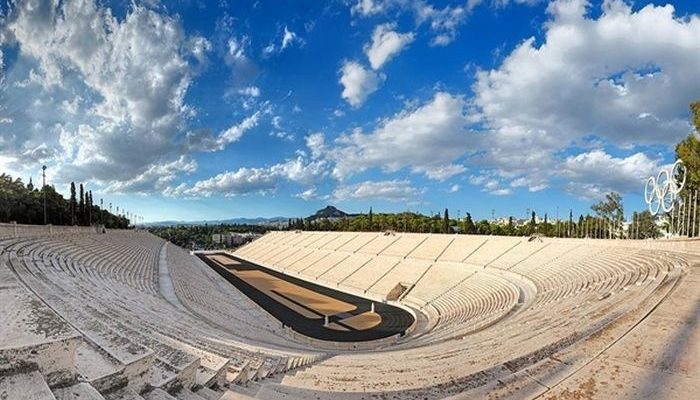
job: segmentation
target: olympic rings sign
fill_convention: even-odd
[[[670,168],[665,169],[661,169],[656,177],[652,176],[647,179],[644,192],[645,200],[649,207],[649,211],[654,215],[658,215],[659,211],[670,212],[673,210],[676,199],[686,183],[687,171],[681,160],[677,160]]]

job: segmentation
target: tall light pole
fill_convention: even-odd
[[[43,183],[42,187],[43,197],[43,207],[44,221],[44,225],[47,225],[47,212],[46,191],[46,179],[45,172],[47,168],[45,164],[42,167],[42,177]]]

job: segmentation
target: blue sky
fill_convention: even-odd
[[[330,203],[351,212],[416,210],[425,213],[449,208],[453,216],[469,211],[478,218],[512,215],[524,217],[528,208],[551,215],[584,212],[607,191],[621,191],[628,211],[644,209],[641,193],[645,177],[673,161],[673,144],[691,132],[687,103],[700,98],[700,7],[692,0],[666,3],[511,0],[430,1],[426,0],[268,1],[86,2],[21,2],[0,6],[0,170],[25,178],[38,179],[41,164],[49,166],[49,181],[64,193],[70,180],[85,182],[101,198],[144,216],[146,220],[227,218],[237,216],[304,216]]]

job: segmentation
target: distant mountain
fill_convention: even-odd
[[[190,221],[180,220],[171,220],[152,222],[141,224],[144,226],[166,226],[189,225],[217,225],[221,224],[238,225],[265,225],[283,227],[287,226],[289,218],[287,217],[278,216],[267,218],[263,217],[247,218],[242,217],[218,220],[194,220]],[[349,214],[342,211],[333,206],[327,206],[309,217],[311,220],[326,218],[330,219],[349,218],[356,216],[358,214]]]
[[[333,206],[328,206],[324,208],[317,211],[317,212],[308,218],[313,219],[317,219],[326,218],[330,219],[352,217],[353,215],[344,212],[340,210]]]
[[[219,220],[206,220],[194,221],[172,220],[151,222],[142,224],[146,226],[165,226],[188,225],[217,225],[221,224],[236,225],[278,225],[282,224],[286,225],[288,221],[287,217],[277,216],[279,217],[274,217],[266,218],[262,217],[250,218],[243,218],[243,217]]]

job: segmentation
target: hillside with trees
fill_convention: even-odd
[[[10,175],[2,173],[0,177],[0,222],[15,222],[21,224],[44,224],[44,195],[46,199],[46,207],[47,223],[54,225],[69,225],[88,226],[98,224],[103,224],[108,228],[127,228],[131,223],[126,217],[114,214],[100,207],[94,200],[92,191],[84,189],[83,184],[79,184],[79,193],[77,193],[75,183],[71,182],[71,195],[68,201],[55,190],[54,186],[47,185],[43,188],[36,188],[31,179],[25,186],[20,178],[13,179]]]

